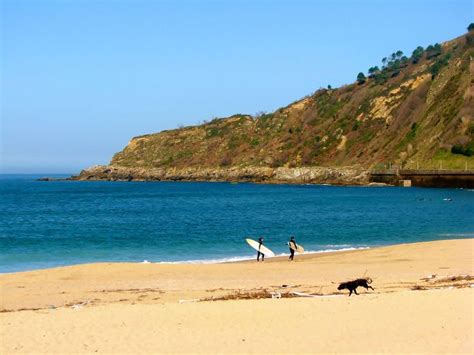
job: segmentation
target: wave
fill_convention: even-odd
[[[145,259],[142,263],[167,264],[210,264],[229,263],[245,261],[254,260],[256,255],[252,255],[250,256],[237,256],[225,258],[207,259],[200,259],[177,261],[171,261],[151,262]],[[346,248],[336,249],[312,250],[305,251],[303,254],[296,254],[299,255],[319,254],[322,253],[337,252],[357,250],[371,249],[368,247],[344,247]],[[281,253],[274,256],[277,257],[282,257],[289,256],[289,253]]]
[[[470,238],[474,238],[474,232],[469,232],[471,233],[450,233],[438,234],[439,237],[447,237],[451,238],[453,237]]]
[[[344,251],[361,250],[370,249],[370,247],[362,246],[364,247],[346,247],[338,249],[327,249],[315,251],[309,250],[310,251],[305,251],[304,254],[315,254],[319,253],[338,252]],[[287,254],[285,255],[290,255],[288,254]]]
[[[337,248],[335,249],[346,248],[350,248],[355,247],[351,244],[322,244],[318,246],[320,247],[327,248],[332,248],[330,249]],[[325,250],[324,248],[323,250]]]

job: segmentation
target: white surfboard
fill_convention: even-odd
[[[247,238],[246,241],[251,247],[258,251],[259,251],[268,257],[272,257],[276,255],[269,249],[263,245],[260,246],[260,245],[257,241]]]

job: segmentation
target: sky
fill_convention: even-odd
[[[107,164],[115,153],[123,149],[133,136],[171,129],[237,113],[270,112],[330,84],[334,87],[353,82],[358,72],[380,64],[381,59],[399,49],[410,55],[414,48],[448,40],[465,33],[468,24],[474,21],[473,1],[401,0],[396,1],[224,0],[134,0],[29,0],[1,0],[0,101],[0,141],[1,173],[78,173],[81,169],[98,164]]]

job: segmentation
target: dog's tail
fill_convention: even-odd
[[[372,279],[369,277],[367,278],[366,279],[368,284],[371,284],[372,283]]]

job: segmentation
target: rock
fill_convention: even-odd
[[[357,168],[300,167],[296,168],[278,167],[280,168],[260,167],[238,167],[194,168],[187,168],[181,169],[173,168],[165,169],[161,168],[127,167],[110,165],[108,166],[96,166],[83,170],[79,175],[71,177],[71,180],[95,180],[118,181],[224,181],[247,182],[278,183],[301,183],[324,184],[347,185],[366,185],[369,181],[369,171]]]
[[[378,182],[370,182],[372,183],[368,183],[367,186],[372,187],[379,187],[394,186],[389,184]]]

